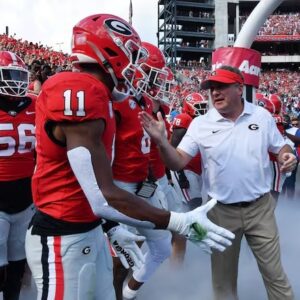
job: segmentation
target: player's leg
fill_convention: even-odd
[[[101,270],[97,270],[100,266],[97,262],[104,243],[104,238],[101,230],[98,227],[85,233],[62,236],[46,236],[32,235],[31,228],[27,231],[26,238],[26,251],[28,263],[37,287],[38,293],[38,299],[53,299],[54,294],[60,299],[68,300],[72,299],[76,300],[95,299],[98,292],[99,286],[97,282],[97,276],[98,272],[108,272],[105,266]]]
[[[2,292],[5,288],[7,281],[7,271],[8,265],[7,248],[7,244],[9,233],[10,228],[9,217],[6,213],[2,212],[0,212],[0,292]]]
[[[278,199],[280,194],[283,192],[283,186],[285,185],[285,181],[287,180],[286,174],[280,172],[280,167],[277,161],[270,161],[271,171],[272,177],[271,175],[272,180],[271,185],[271,193],[273,197],[276,201],[276,203]]]
[[[10,215],[10,229],[7,244],[8,249],[7,251],[7,255],[9,262],[7,270],[7,284],[3,292],[5,300],[12,299],[18,299],[21,290],[22,280],[24,273],[26,261],[25,246],[25,237],[27,228],[30,221],[34,212],[33,204],[26,209],[19,213]]]
[[[145,241],[147,248],[145,256],[145,262],[141,268],[133,271],[132,277],[129,279],[128,284],[124,287],[123,291],[123,295],[125,299],[133,299],[136,295],[139,288],[147,281],[148,281],[161,264],[171,255],[171,233],[167,231],[163,230],[151,230],[139,229],[140,234],[146,237],[146,241]]]
[[[105,236],[104,242],[100,244],[101,251],[99,253],[98,258],[96,262],[97,275],[96,282],[97,283],[96,290],[97,288],[96,296],[95,300],[115,300],[116,296],[113,283],[113,266],[111,254],[109,249],[109,245],[107,240]],[[82,280],[85,280],[84,276]]]
[[[116,299],[118,300],[122,300],[123,298],[123,284],[127,276],[129,271],[124,267],[119,258],[115,255],[113,255],[113,266],[114,286],[116,294]],[[120,181],[115,180],[114,183],[119,187],[133,194],[135,193],[137,187],[137,183],[128,183]],[[126,227],[126,229],[134,233],[138,233],[137,232],[135,228],[130,226],[123,225],[121,225]]]
[[[22,259],[24,260],[14,261],[9,261],[9,263],[7,267],[7,277],[5,286],[3,289],[3,299],[6,300],[18,300],[19,298],[21,288],[22,280],[25,268],[26,259]]]
[[[140,234],[146,237],[146,242],[147,249],[145,257],[145,262],[141,268],[133,271],[133,274],[128,283],[123,290],[123,295],[125,299],[133,299],[137,293],[138,289],[148,280],[162,263],[164,261],[171,255],[171,232],[164,230],[153,230],[138,228]],[[147,199],[150,204],[156,207],[162,208],[161,203],[159,199],[155,193],[151,198]]]
[[[157,180],[157,182],[160,188],[164,193],[167,200],[168,210],[178,212],[184,212],[188,210],[187,206],[178,195],[174,187],[170,185],[168,181],[167,176],[163,176],[163,177]],[[180,267],[184,260],[186,248],[186,238],[176,233],[172,233],[172,238],[171,242],[172,246],[172,254],[170,258],[172,265],[176,267]]]

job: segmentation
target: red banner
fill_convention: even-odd
[[[222,65],[228,65],[239,68],[243,74],[245,82],[248,85],[255,86],[257,89],[259,85],[259,78],[261,67],[261,53],[252,49],[236,47],[225,47],[223,48],[219,48],[214,51],[212,55],[212,71],[218,68]]]

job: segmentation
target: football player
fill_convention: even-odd
[[[174,188],[174,185],[171,177],[171,173],[165,166],[159,155],[159,151],[156,144],[152,141],[151,145],[150,156],[150,171],[158,186],[157,193],[161,202],[165,204],[166,208],[173,211],[180,212],[185,211],[184,205]],[[173,104],[174,98],[173,90],[175,85],[174,76],[171,69],[164,66],[164,70],[168,73],[165,84],[161,92],[156,95],[156,97],[151,97],[153,104],[152,116],[156,119],[157,113],[160,112],[164,120],[168,138],[170,138],[170,124],[167,120],[166,116],[170,110],[168,106]],[[181,256],[182,258],[181,252],[182,244],[185,244],[185,237],[181,236],[176,233],[172,233],[172,254],[170,258],[173,266],[179,267],[182,261]],[[157,51],[161,51],[158,48]]]
[[[173,230],[197,240],[198,244],[204,244],[224,250],[233,237],[232,233],[209,222],[205,214],[214,204],[185,214],[171,213],[154,207],[130,193],[117,187],[113,182],[111,166],[114,151],[115,121],[111,100],[123,100],[129,95],[129,89],[138,92],[133,85],[137,72],[144,77],[140,64],[145,58],[140,39],[135,30],[124,20],[116,16],[105,14],[99,14],[86,17],[73,27],[72,50],[72,60],[77,72],[61,72],[49,78],[44,84],[36,103],[37,166],[34,174],[32,187],[34,202],[37,209],[26,235],[26,254],[38,291],[38,299],[103,299],[107,300],[115,299],[112,274],[112,260],[102,232],[102,218],[142,227]],[[205,235],[196,225],[191,227],[195,222],[203,227]],[[119,231],[112,227],[109,235]]]
[[[173,180],[177,189],[183,200],[188,206],[189,210],[199,206],[202,204],[202,189],[201,166],[201,161],[200,154],[199,154],[193,158],[190,163],[186,166],[184,170],[172,172]],[[172,129],[171,144],[175,147],[177,147],[188,128],[193,118],[206,113],[208,108],[208,104],[201,94],[195,92],[186,96],[183,103],[182,113],[176,116],[173,121],[171,131]]]
[[[141,111],[152,112],[152,99],[157,96],[164,86],[167,73],[164,69],[165,63],[165,59],[163,53],[155,46],[146,42],[142,42],[142,46],[145,50],[148,57],[140,66],[147,75],[148,80],[142,79],[142,83],[137,80],[136,85],[142,87],[140,93],[135,96],[130,97],[122,102],[114,102],[113,106],[115,110],[117,124],[115,148],[115,155],[113,165],[113,175],[116,185],[130,192],[138,195],[146,199],[148,203],[156,207],[165,208],[158,197],[159,193],[157,189],[156,179],[149,178],[149,170],[151,142],[149,136],[142,127],[137,114]],[[132,299],[136,294],[141,285],[146,282],[164,260],[169,257],[171,248],[170,237],[170,232],[163,230],[156,230],[137,227],[130,230],[136,230],[145,237],[148,250],[145,257],[145,262],[140,269],[134,271],[127,284],[124,288],[123,297],[121,293],[124,277],[120,264],[115,263],[115,286],[117,295],[117,299]]]
[[[256,97],[256,104],[263,107],[268,110],[273,117],[276,123],[277,128],[287,141],[290,140],[286,137],[284,125],[284,120],[281,114],[281,102],[278,96],[274,94],[274,95],[270,94],[268,98],[263,96],[262,98],[257,92]],[[274,154],[270,153],[270,165],[272,174],[271,191],[272,195],[276,201],[279,197],[279,196],[282,191],[285,181],[288,175],[285,173],[280,172],[280,166]],[[291,141],[290,145],[293,149],[293,144]]]
[[[9,51],[0,51],[0,189],[1,193],[0,204],[0,291],[2,291],[4,300],[19,299],[20,288],[25,266],[25,233],[31,218],[34,212],[32,201],[31,184],[31,178],[34,170],[35,162],[35,155],[34,151],[35,143],[35,96],[28,94],[29,73],[24,63],[20,57]]]
[[[189,163],[184,170],[176,171],[171,171],[172,179],[176,191],[183,203],[183,211],[191,210],[202,205],[202,192],[201,161],[200,154],[197,154]],[[179,144],[182,138],[185,134],[193,118],[199,115],[206,113],[207,109],[207,101],[205,101],[202,95],[194,92],[195,93],[188,94],[183,101],[182,113],[174,117],[171,128],[171,137],[170,142],[175,148]],[[186,240],[180,236],[175,236],[175,243],[174,260],[177,264],[181,265],[184,260],[186,249]]]

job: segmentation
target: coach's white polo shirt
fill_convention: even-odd
[[[250,201],[259,197],[263,194],[269,192],[271,187],[271,174],[268,151],[276,153],[285,145],[284,139],[278,130],[274,120],[269,112],[263,108],[244,101],[244,109],[242,113],[235,122],[229,120],[221,116],[215,108],[210,109],[207,114],[195,118],[190,125],[178,148],[194,157],[200,149],[202,157],[203,175],[205,185],[210,196],[224,203],[233,203],[243,201]]]

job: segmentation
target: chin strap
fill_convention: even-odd
[[[89,41],[87,41],[87,43],[92,49],[96,55],[102,63],[105,68],[109,73],[113,81],[115,86],[118,86],[119,83],[117,78],[116,77],[114,72],[110,64],[105,58],[101,52],[95,44]]]

